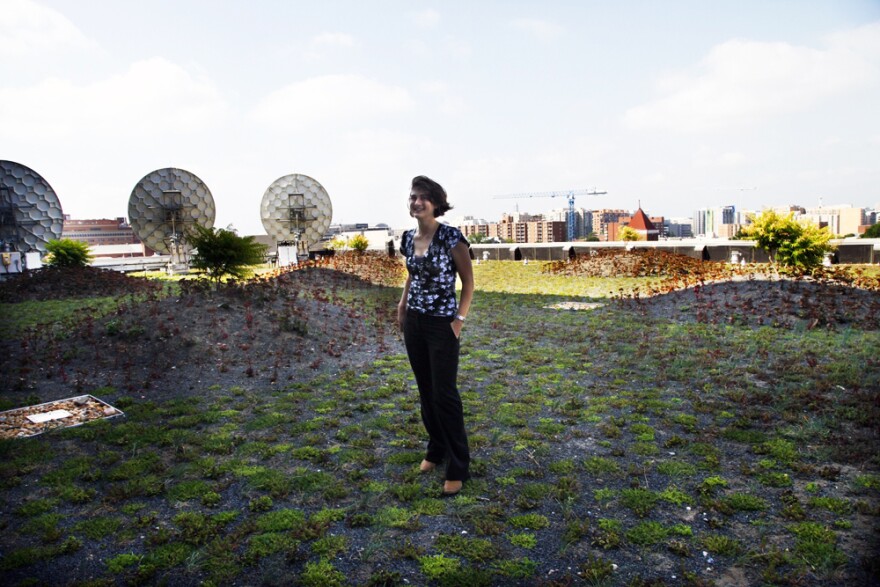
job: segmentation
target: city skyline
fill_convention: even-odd
[[[693,220],[693,212],[697,210],[719,209],[733,207],[737,214],[750,213],[758,213],[766,209],[800,208],[809,210],[815,208],[841,208],[849,206],[872,212],[880,212],[880,205],[875,206],[846,203],[824,203],[820,205],[812,206],[797,202],[791,202],[782,204],[762,206],[758,208],[742,208],[733,203],[723,204],[716,206],[696,206],[690,213],[678,215],[665,213],[661,210],[641,208],[648,216],[662,217],[668,220]],[[441,222],[456,225],[466,222],[470,219],[484,221],[490,223],[497,222],[505,215],[548,216],[567,211],[567,207],[544,208],[540,209],[535,205],[535,211],[523,210],[510,211],[506,210],[500,212],[497,216],[488,218],[469,214],[456,208],[441,218]],[[371,228],[376,228],[384,225],[391,229],[402,229],[404,225],[397,226],[382,220],[372,223],[362,222],[355,218],[345,221],[334,219],[331,226],[364,224]],[[88,218],[82,217],[74,217],[65,211],[65,220],[94,220],[123,218],[128,221],[128,214],[104,214]],[[631,214],[636,212],[640,207],[637,202],[636,207],[620,206],[613,208],[587,208],[577,205],[575,209],[591,212],[602,210],[619,209]],[[266,234],[261,226],[255,233],[245,233],[233,225],[235,229],[243,234]],[[219,228],[226,228],[222,224],[214,223]],[[408,227],[412,222],[406,222],[404,226]]]
[[[152,170],[175,166],[196,174],[210,188],[217,206],[216,224],[248,234],[263,233],[258,207],[266,187],[291,172],[312,176],[326,188],[333,204],[333,222],[409,226],[406,203],[410,178],[423,172],[445,185],[457,214],[496,218],[514,206],[494,195],[591,188],[608,194],[577,201],[586,208],[641,207],[652,214],[687,216],[698,205],[760,209],[761,205],[880,204],[880,125],[880,4],[871,0],[746,1],[590,2],[385,2],[380,8],[348,0],[328,5],[259,1],[247,5],[161,0],[145,4],[70,0],[0,0],[0,157],[34,168],[55,188],[65,212],[78,219],[124,212],[134,184]]]

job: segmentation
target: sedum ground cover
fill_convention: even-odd
[[[419,475],[424,439],[413,381],[400,339],[383,326],[400,294],[393,275],[367,275],[326,288],[326,272],[283,282],[309,303],[305,322],[321,303],[337,308],[288,334],[302,348],[327,348],[327,331],[339,342],[317,367],[311,358],[272,369],[258,363],[261,339],[252,334],[245,350],[237,343],[233,312],[250,313],[240,328],[263,323],[269,344],[280,337],[259,314],[270,309],[237,292],[221,329],[224,361],[199,365],[198,377],[151,377],[149,387],[89,374],[85,389],[125,410],[127,417],[0,443],[0,575],[8,585],[234,585],[851,585],[876,583],[880,497],[880,443],[877,436],[880,382],[875,291],[852,296],[846,316],[815,322],[821,296],[837,298],[839,289],[809,289],[810,297],[795,298],[794,285],[749,282],[714,299],[707,292],[623,299],[622,293],[655,286],[654,278],[602,277],[548,273],[541,264],[490,262],[475,266],[478,292],[463,337],[460,384],[472,448],[474,477],[457,498],[440,499],[441,474]],[[95,338],[112,323],[130,333],[140,302],[144,321],[167,316],[166,302],[192,315],[200,306],[187,297],[136,301],[127,293],[124,315],[89,313],[87,331],[68,323],[53,326],[55,361],[83,345],[111,345],[119,337]],[[74,383],[54,377],[49,382],[4,383],[0,396],[5,408],[66,396]],[[586,311],[554,309],[563,302],[600,302],[604,306]],[[329,321],[357,321],[357,334],[344,340],[339,327]],[[9,335],[35,344],[43,339],[21,327]],[[727,320],[737,303],[736,316],[759,315],[759,319]],[[4,321],[18,304],[0,305]]]

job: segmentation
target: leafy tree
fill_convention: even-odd
[[[880,221],[867,229],[861,236],[861,238],[880,238]]]
[[[768,252],[771,262],[801,270],[806,270],[821,265],[825,254],[834,249],[830,243],[831,235],[827,228],[821,228],[811,223],[800,223],[794,220],[793,213],[784,216],[769,210],[763,212],[754,219],[752,224],[742,230],[746,239],[755,240],[759,248]]]
[[[349,238],[347,244],[352,250],[359,252],[364,252],[368,248],[369,244],[369,240],[362,234],[356,234]]]
[[[477,244],[484,243],[487,239],[486,235],[480,234],[474,234],[466,238],[470,244]]]
[[[584,239],[585,242],[599,242],[600,240],[599,236],[594,233],[595,232],[590,232]]]
[[[620,240],[625,241],[636,241],[641,240],[641,235],[634,229],[629,226],[625,226],[620,229],[619,234]]]
[[[188,243],[197,250],[192,259],[192,266],[197,269],[204,270],[209,277],[219,282],[222,277],[227,276],[238,278],[247,277],[251,272],[250,267],[264,262],[267,249],[266,246],[255,242],[253,236],[241,237],[234,230],[218,229],[196,226],[188,237]]]
[[[46,264],[53,267],[85,267],[91,262],[92,256],[87,243],[70,239],[60,239],[47,242],[46,247],[48,254],[45,260]]]
[[[326,244],[327,249],[337,251],[341,251],[345,249],[347,242],[345,238],[340,235],[336,235],[333,239]]]

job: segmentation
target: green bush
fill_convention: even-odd
[[[369,241],[364,235],[360,234],[356,234],[349,238],[347,244],[352,250],[359,252],[363,252],[367,249],[369,245]]]
[[[800,223],[794,220],[793,213],[784,216],[768,209],[755,217],[752,224],[741,231],[743,238],[756,241],[758,247],[768,252],[772,261],[788,267],[800,270],[806,270],[820,266],[826,252],[833,250],[830,240],[832,235],[826,228],[822,228],[810,223]]]
[[[196,251],[192,259],[192,266],[197,269],[205,271],[210,278],[219,282],[223,277],[228,276],[240,279],[247,277],[250,273],[250,267],[264,262],[266,254],[267,247],[254,241],[254,236],[240,237],[233,230],[206,228],[196,225],[193,230],[187,237],[188,242]]]
[[[50,240],[46,245],[48,254],[44,261],[48,266],[55,267],[83,267],[88,266],[92,259],[90,252],[89,245],[84,242],[67,239],[62,239],[58,240]]]
[[[862,234],[860,238],[880,238],[880,222],[879,222],[869,227],[863,234]]]

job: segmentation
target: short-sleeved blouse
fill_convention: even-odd
[[[400,251],[405,258],[410,278],[410,286],[407,299],[407,309],[434,316],[453,317],[457,312],[457,303],[455,293],[455,287],[457,270],[452,255],[452,250],[460,241],[470,246],[458,228],[440,223],[431,242],[423,256],[416,256],[414,250],[414,239],[415,229],[407,231],[402,235]]]

